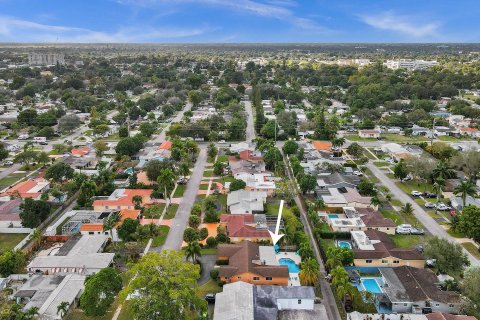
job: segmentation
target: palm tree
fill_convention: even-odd
[[[35,318],[38,314],[39,308],[37,307],[30,307],[24,314],[24,315],[23,319],[27,320],[31,320],[35,319]]]
[[[335,250],[338,248],[330,247],[329,247],[326,255],[327,257],[326,264],[328,268],[332,269],[338,266],[341,266],[342,264],[342,258],[339,250]]]
[[[440,161],[437,165],[437,166],[433,171],[433,176],[434,178],[438,178],[447,179],[452,178],[455,176],[455,172],[449,165],[446,161]]]
[[[352,299],[355,289],[355,287],[348,281],[348,277],[346,280],[347,281],[342,281],[341,283],[337,283],[336,290],[337,296],[341,299],[342,299],[345,304],[345,298],[348,294]]]
[[[193,242],[189,243],[188,244],[185,250],[185,254],[187,261],[190,257],[191,259],[194,264],[201,255],[201,248],[198,242],[196,241]]]
[[[330,273],[332,280],[332,284],[336,286],[338,284],[345,283],[343,282],[348,282],[348,273],[343,267],[339,266],[335,267]]]
[[[120,222],[121,218],[119,213],[117,212],[113,212],[111,215],[104,220],[103,230],[106,231],[108,231],[110,233],[110,237],[112,240],[113,242],[113,236],[112,231],[119,222]]]
[[[143,200],[141,196],[139,195],[135,195],[132,197],[132,201],[134,204],[135,209],[138,210],[142,207],[141,206]]]
[[[313,285],[318,281],[319,277],[319,265],[317,261],[316,260],[312,258],[308,258],[301,263],[301,270],[299,274],[300,281],[302,285]]]
[[[463,204],[462,208],[465,208],[467,196],[470,196],[475,197],[476,193],[476,187],[474,183],[470,180],[465,180],[455,187],[454,192],[455,195],[460,195],[462,199]]]
[[[187,162],[186,161],[182,161],[184,162],[181,162],[178,168],[178,174],[182,176],[184,178],[190,174],[190,168]]]
[[[70,305],[68,302],[64,301],[57,306],[57,314],[59,314],[62,319],[65,316],[69,309]]]
[[[442,177],[438,177],[435,181],[433,185],[433,188],[435,192],[436,196],[436,203],[438,204],[439,201],[442,194],[444,183],[445,185],[445,181]],[[435,206],[435,212],[437,212],[437,206]]]
[[[413,215],[414,209],[413,211],[413,207],[411,203],[407,203],[401,208],[400,213],[401,213],[406,216],[410,216]]]
[[[314,254],[313,255],[313,251],[309,243],[307,242],[303,242],[305,243],[300,244],[299,253],[302,259],[302,260],[306,260],[308,258],[312,258]]]
[[[36,227],[32,233],[30,237],[30,241],[31,241],[33,245],[33,249],[36,249],[40,244],[42,240],[42,235]]]

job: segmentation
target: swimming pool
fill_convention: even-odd
[[[338,248],[339,247],[345,248],[352,249],[352,246],[350,242],[346,241],[338,241],[337,244]]]
[[[372,278],[361,278],[363,289],[364,287],[364,291],[367,291],[373,293],[381,293],[383,292],[381,288],[376,280]]]
[[[330,214],[327,216],[331,219],[336,219],[340,217],[336,214]]]
[[[280,258],[279,261],[280,265],[286,265],[288,268],[290,273],[299,273],[300,271],[300,267],[292,260],[288,258]]]

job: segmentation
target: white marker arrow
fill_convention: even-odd
[[[284,200],[281,200],[278,214],[276,226],[275,233],[272,233],[269,229],[269,232],[272,238],[273,245],[274,245],[285,235],[283,234],[278,234],[283,210]]]

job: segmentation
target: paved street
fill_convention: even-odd
[[[182,119],[185,112],[191,110],[192,106],[192,104],[191,103],[187,103],[185,107],[173,117],[166,127],[163,129],[161,133],[151,140],[149,141],[154,144],[158,143],[162,143],[166,138],[166,134],[170,127],[171,123],[176,122],[180,122]]]
[[[413,207],[415,216],[425,227],[431,234],[441,237],[453,242],[456,242],[456,239],[450,236],[443,227],[438,224],[433,218],[429,216],[427,212],[419,205],[408,195],[399,188],[392,179],[391,179],[381,170],[376,166],[370,162],[366,165],[371,171],[385,186],[389,188],[390,192],[403,203],[411,203]],[[467,254],[472,265],[480,265],[480,261],[473,256],[468,251],[464,250]]]
[[[251,101],[244,101],[245,106],[245,110],[247,114],[247,121],[246,136],[246,140],[247,142],[251,142],[255,138],[254,119],[253,114],[252,105]]]
[[[199,145],[200,149],[200,152],[188,183],[182,200],[179,205],[176,215],[172,222],[171,228],[164,245],[160,248],[152,248],[152,250],[158,252],[165,249],[180,250],[183,240],[183,233],[187,225],[189,216],[197,195],[207,160],[206,147],[208,146],[204,145]]]

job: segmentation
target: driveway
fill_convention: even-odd
[[[419,205],[408,195],[399,188],[391,178],[390,178],[376,166],[372,163],[370,161],[367,165],[368,169],[388,188],[389,188],[392,194],[404,204],[408,203],[412,204],[414,211],[415,216],[425,227],[431,234],[448,240],[452,242],[457,242],[457,240],[449,235],[443,227],[441,226]],[[464,249],[464,251],[468,256],[469,259],[472,266],[480,266],[480,261]]]
[[[200,151],[195,165],[192,172],[183,197],[180,203],[175,217],[172,221],[171,227],[165,243],[162,247],[152,248],[152,251],[156,251],[159,252],[166,249],[175,250],[180,250],[183,240],[183,233],[187,225],[188,220],[199,189],[200,184],[207,161],[206,149],[207,145],[203,144],[204,145],[199,145]]]
[[[204,255],[199,258],[199,259],[202,265],[202,272],[198,281],[198,285],[201,286],[208,282],[211,278],[210,277],[210,271],[214,268],[216,261],[216,255]]]

